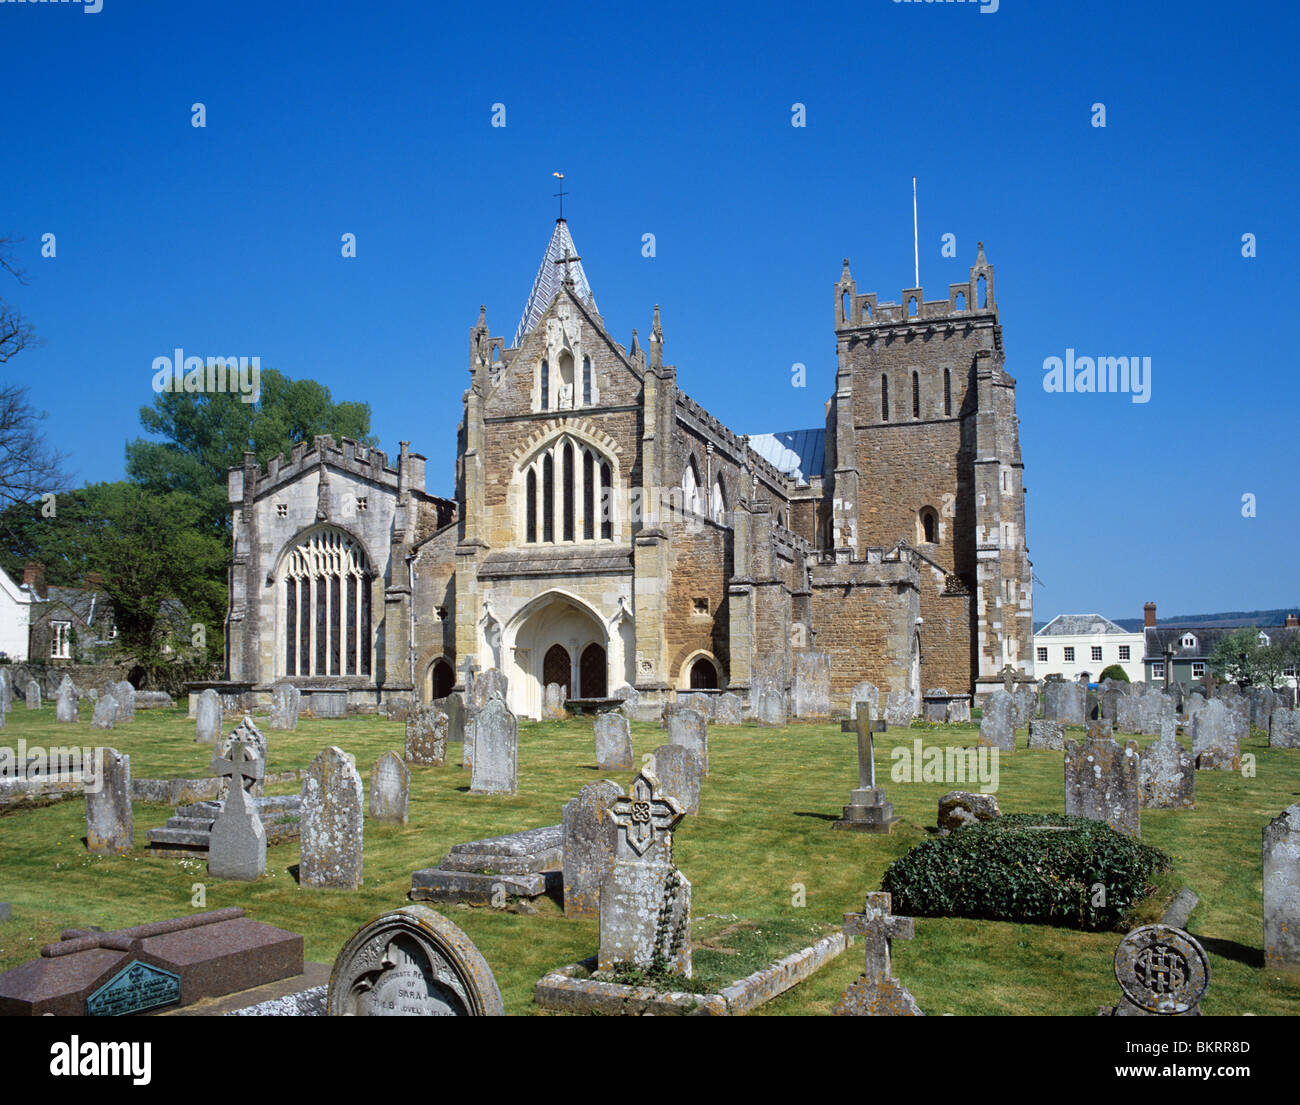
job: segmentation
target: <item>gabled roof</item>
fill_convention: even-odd
[[[1110,634],[1131,635],[1127,630],[1098,614],[1082,614],[1078,615],[1058,615],[1034,635],[1065,636],[1106,635]]]
[[[105,592],[93,589],[53,586],[49,586],[45,600],[38,600],[38,607],[33,616],[39,618],[56,617],[61,610],[65,610],[85,625],[111,624],[112,618],[111,602]]]
[[[750,435],[750,445],[753,450],[785,474],[803,482],[824,474],[825,456],[825,429],[811,429]]]
[[[556,219],[555,227],[525,305],[511,348],[517,348],[525,337],[540,321],[562,285],[566,267],[574,281],[574,295],[594,312],[598,313],[593,294],[580,261],[575,261],[567,265],[559,263],[563,257],[577,257],[577,251],[565,219]]]

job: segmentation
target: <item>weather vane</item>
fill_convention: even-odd
[[[568,194],[563,189],[563,184],[561,183],[561,190],[553,195],[559,198],[560,203],[559,208],[560,213],[559,216],[560,221],[564,220],[563,211],[563,197]],[[562,182],[564,178],[564,173],[557,171],[551,174]]]

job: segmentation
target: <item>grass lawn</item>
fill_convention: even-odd
[[[379,913],[405,904],[412,870],[433,865],[457,842],[559,822],[561,803],[598,778],[590,718],[558,723],[520,723],[520,795],[507,798],[468,795],[468,774],[456,766],[412,769],[411,819],[405,827],[366,822],[364,887],[356,892],[302,890],[288,872],[298,861],[297,844],[270,847],[267,875],[255,885],[208,880],[205,863],[147,856],[145,831],[166,822],[169,807],[135,803],[136,852],[124,857],[90,857],[84,849],[84,802],[71,800],[0,815],[0,900],[13,903],[13,921],[0,925],[0,971],[18,966],[70,925],[121,927],[188,913],[199,884],[206,887],[205,909],[242,905],[256,919],[304,933],[308,959],[330,963],[351,933]],[[902,819],[891,837],[831,831],[857,779],[855,741],[834,722],[775,729],[710,727],[711,776],[703,784],[700,816],[685,819],[676,836],[675,861],[692,884],[695,915],[750,920],[770,934],[825,931],[878,887],[886,865],[933,832],[938,797],[955,785],[890,780],[891,750],[922,738],[927,745],[974,744],[977,725],[892,730],[877,740],[877,773]],[[1202,898],[1189,926],[1210,952],[1213,979],[1203,1007],[1207,1014],[1300,1014],[1300,987],[1268,977],[1262,967],[1261,828],[1300,796],[1300,751],[1270,749],[1257,731],[1242,751],[1256,755],[1257,775],[1198,772],[1195,811],[1143,811],[1142,840],[1169,853],[1174,865],[1137,919],[1152,922],[1179,886],[1190,885]],[[1086,933],[1038,925],[918,918],[915,939],[894,943],[894,971],[928,1014],[1093,1015],[1119,997],[1111,963],[1120,933]],[[597,921],[568,919],[550,899],[538,899],[536,916],[462,906],[442,910],[474,940],[495,972],[509,1014],[533,1014],[532,987],[545,972],[596,953]],[[205,776],[211,749],[197,745],[184,709],[139,711],[136,722],[106,734],[55,723],[53,706],[30,713],[19,703],[0,738],[5,745],[93,744],[99,736],[130,756],[135,777]],[[320,748],[333,742],[355,756],[367,784],[370,766],[384,751],[403,747],[403,725],[376,716],[335,720],[303,719],[295,733],[268,732],[270,772],[306,767]],[[1001,757],[998,799],[1002,812],[1063,812],[1063,754],[1027,750],[1020,730],[1017,752]],[[827,1014],[863,965],[857,948],[759,1011],[759,1015]],[[651,753],[667,736],[653,724],[635,723],[632,738],[638,755]],[[750,930],[708,923],[699,934],[719,948]],[[725,974],[728,951],[701,950],[710,972]],[[742,938],[734,955],[737,978],[754,969]]]

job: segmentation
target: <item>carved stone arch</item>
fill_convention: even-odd
[[[679,649],[669,667],[669,678],[678,691],[691,690],[691,669],[698,659],[707,659],[712,665],[717,677],[717,688],[722,690],[726,688],[727,679],[724,666],[712,650],[687,645]]]

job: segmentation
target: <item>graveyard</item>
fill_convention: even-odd
[[[172,804],[133,801],[133,847],[123,855],[88,854],[84,799],[38,800],[0,812],[0,869],[13,917],[0,927],[0,972],[18,967],[69,928],[119,929],[199,912],[242,907],[250,918],[303,935],[305,960],[330,965],[357,931],[381,914],[408,906],[413,872],[435,866],[455,845],[558,824],[563,806],[585,786],[607,778],[627,790],[648,756],[669,739],[655,722],[632,721],[633,760],[625,771],[598,768],[591,716],[518,723],[517,793],[475,793],[455,742],[441,767],[411,763],[406,821],[365,819],[363,877],[356,890],[300,887],[298,842],[268,840],[264,875],[252,882],[214,879],[204,858],[152,854],[145,834],[169,821]],[[875,736],[876,777],[898,819],[890,833],[834,832],[859,773],[855,739],[835,720],[708,727],[708,769],[694,813],[684,813],[674,832],[672,861],[690,881],[695,984],[702,988],[742,976],[841,929],[845,913],[858,913],[891,862],[936,834],[936,805],[953,783],[890,778],[895,749],[970,747],[979,738],[980,721],[891,727]],[[893,942],[892,971],[926,1015],[1092,1016],[1116,997],[1112,960],[1124,930],[1158,920],[1180,887],[1192,887],[1201,901],[1185,926],[1207,950],[1213,980],[1201,1008],[1210,1015],[1294,1015],[1300,1012],[1300,986],[1265,970],[1262,951],[1261,830],[1300,794],[1300,752],[1268,745],[1267,734],[1253,728],[1239,751],[1254,758],[1254,771],[1197,770],[1194,809],[1142,809],[1140,838],[1172,859],[1123,930],[1092,932],[1050,925],[917,916],[912,937]],[[544,1014],[533,993],[543,975],[595,955],[601,937],[597,917],[567,917],[555,894],[494,905],[431,904],[470,937],[495,976],[506,1015]],[[134,721],[102,733],[91,729],[84,705],[79,722],[58,722],[54,701],[8,712],[5,743],[31,747],[108,744],[129,757],[134,780],[209,776],[213,747],[195,742],[195,722],[183,707],[139,710]],[[256,721],[268,738],[266,796],[296,795],[315,756],[332,745],[351,755],[368,790],[371,765],[404,748],[405,722],[371,714],[331,719],[304,716],[288,731]],[[1011,751],[1001,752],[996,802],[1002,814],[1063,814],[1063,750],[1027,747],[1027,730],[1019,728]],[[802,982],[755,1011],[756,1015],[829,1015],[862,970],[861,940]],[[1083,726],[1066,725],[1064,739],[1083,742]],[[1145,749],[1156,738],[1115,733]],[[225,733],[240,719],[226,714]]]

